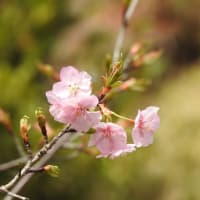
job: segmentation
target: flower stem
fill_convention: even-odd
[[[118,114],[113,111],[110,111],[111,114],[121,119],[123,119],[127,121],[129,121],[133,123],[134,123],[134,120],[126,117]]]

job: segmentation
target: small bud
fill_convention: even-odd
[[[30,125],[28,121],[29,119],[29,117],[25,115],[22,119],[21,117],[20,124],[20,130],[21,136],[23,140],[27,151],[32,158],[32,152],[30,148],[31,147],[29,141],[28,132],[30,128]]]
[[[162,51],[160,50],[156,50],[158,51],[152,51],[144,55],[143,62],[146,64],[148,64],[154,61],[159,58],[162,54]]]
[[[142,44],[138,42],[134,44],[131,49],[130,52],[131,55],[134,56],[141,50],[142,46]]]
[[[20,124],[20,129],[21,135],[24,141],[27,142],[28,142],[28,133],[27,135],[29,128],[30,130],[30,126],[28,122],[29,118],[29,117],[25,115],[22,119],[21,117]]]
[[[119,88],[121,90],[119,91],[124,91],[128,89],[134,85],[136,81],[134,78],[131,78],[127,80],[122,83]]]
[[[42,108],[39,108],[35,110],[35,114],[37,119],[40,126],[44,126],[46,122],[46,120],[42,110]]]
[[[44,165],[44,170],[51,176],[56,178],[59,177],[60,173],[60,170],[58,166],[54,165],[46,165],[45,167]]]
[[[6,128],[8,132],[12,134],[13,132],[12,124],[10,118],[9,114],[4,111],[4,110],[0,108],[0,124],[2,124]]]
[[[58,74],[53,67],[53,66],[46,64],[39,64],[38,67],[39,70],[49,77],[56,81],[59,81],[59,75]]]
[[[46,144],[48,143],[48,139],[46,125],[46,118],[41,108],[37,108],[39,109],[36,109],[35,113],[36,119],[37,117],[38,124],[40,128],[42,134],[44,138]]]

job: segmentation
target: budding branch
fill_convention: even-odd
[[[23,186],[32,176],[33,175],[29,173],[31,169],[31,167],[40,167],[51,158],[54,154],[63,144],[65,142],[70,139],[70,136],[77,132],[76,131],[67,127],[62,130],[59,134],[52,139],[50,143],[46,144],[31,158],[27,161],[25,165],[20,171],[20,173],[17,173],[13,179],[11,181],[4,185],[0,186],[0,192],[5,193],[8,195],[3,199],[6,200],[10,200],[13,198],[15,198],[23,200],[28,200],[28,198],[17,194],[18,192]],[[127,29],[128,22],[133,13],[134,13],[138,0],[131,0],[131,1],[125,13],[124,13],[122,22],[116,42],[113,55],[113,62],[117,62],[119,59],[121,50],[125,35],[126,27]],[[64,139],[64,138],[67,134],[68,137]],[[47,139],[46,137],[46,141],[47,143]]]
[[[9,191],[9,189],[13,187],[20,179],[29,173],[30,168],[40,160],[44,155],[48,153],[48,151],[52,149],[57,142],[58,144],[58,141],[62,140],[64,135],[67,134],[69,136],[76,132],[74,129],[70,129],[69,127],[65,128],[58,134],[58,135],[53,138],[49,144],[44,145],[44,147],[42,147],[40,151],[38,151],[32,159],[28,161],[27,162],[23,168],[21,170],[19,174],[18,172],[15,176],[10,182],[5,185],[0,186],[0,192],[3,192],[12,197],[14,197],[20,199],[26,200],[27,198],[16,194]]]

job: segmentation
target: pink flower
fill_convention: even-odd
[[[100,122],[101,118],[101,113],[98,111],[90,111],[90,109],[95,108],[98,103],[98,99],[96,96],[92,95],[66,99],[62,99],[55,96],[51,93],[50,92],[46,94],[49,101],[52,105],[50,107],[49,111],[56,121],[66,124],[70,124],[72,129],[73,128],[80,132],[85,132],[87,131],[95,125]]]
[[[55,96],[59,97],[60,98],[66,98],[83,95],[90,95],[91,93],[91,76],[86,72],[79,72],[78,70],[71,66],[67,66],[69,67],[63,67],[60,72],[60,81],[54,84],[51,92],[53,92]]]
[[[96,130],[96,131],[91,137],[88,146],[92,146],[96,145],[98,150],[102,153],[97,157],[107,157],[114,158],[120,155],[125,153],[134,151],[135,149],[135,145],[133,144],[127,144],[127,137],[126,133],[122,127],[116,124],[112,123],[104,123],[102,122],[100,123],[94,127]]]
[[[153,136],[155,131],[159,128],[160,122],[160,118],[157,113],[159,109],[158,107],[150,106],[151,107],[147,107],[146,109],[141,111],[139,110],[135,120],[135,125],[132,132],[132,137],[137,148],[138,147],[144,147],[149,145],[153,143]]]
[[[91,79],[90,75],[85,72],[80,72],[73,67],[69,66],[61,68],[60,77],[60,81],[54,84],[52,90],[46,92],[46,94],[48,101],[51,105],[49,111],[56,121],[66,124],[70,124],[72,129],[73,128],[79,131],[87,131],[101,120],[101,113],[90,110],[93,109],[97,106],[98,102],[98,98],[91,94]]]

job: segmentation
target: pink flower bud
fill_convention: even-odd
[[[135,120],[135,125],[132,132],[132,137],[134,141],[135,146],[138,147],[145,147],[153,143],[153,136],[155,131],[159,128],[160,122],[160,118],[157,113],[159,109],[158,107],[157,107],[152,106],[148,107],[144,110],[141,111],[139,110]]]

